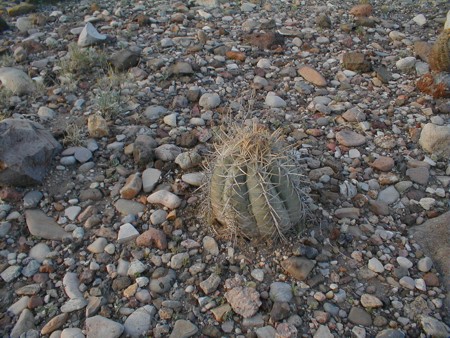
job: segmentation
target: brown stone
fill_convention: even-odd
[[[382,171],[387,172],[391,171],[395,164],[394,160],[392,158],[384,156],[379,156],[375,161],[370,164],[372,168]]]
[[[233,60],[237,60],[243,62],[245,61],[246,57],[245,53],[241,52],[233,51],[227,51],[225,55],[226,55],[226,57]]]
[[[255,33],[249,34],[244,37],[244,41],[261,49],[273,49],[279,46],[284,45],[284,36],[278,33],[272,32],[266,33]]]
[[[98,114],[95,114],[88,117],[88,131],[90,136],[94,138],[101,138],[109,135],[109,128],[106,121],[103,117]]]
[[[336,133],[336,140],[342,145],[349,147],[354,147],[362,145],[366,142],[366,138],[362,135],[350,130],[343,130]]]
[[[297,72],[301,76],[307,81],[319,87],[323,87],[327,85],[326,79],[316,70],[313,68],[309,66],[303,66],[299,68]]]
[[[424,274],[422,278],[424,279],[425,283],[428,287],[439,287],[440,284],[438,276],[434,273],[433,272],[429,272],[425,274]]]
[[[68,313],[63,313],[54,317],[44,325],[44,326],[41,330],[41,335],[45,335],[49,334],[63,326],[66,322],[68,318]]]
[[[427,62],[431,51],[432,46],[430,43],[423,41],[415,41],[414,44],[414,51],[416,55],[417,56],[424,61]]]
[[[121,197],[125,199],[129,200],[133,198],[141,191],[142,187],[142,180],[139,174],[133,174],[128,177],[124,186],[120,191]]]
[[[136,238],[136,244],[141,247],[155,247],[161,250],[165,250],[167,247],[167,241],[165,233],[163,231],[153,228],[149,228],[149,229],[140,235]]]
[[[354,71],[363,73],[371,71],[372,67],[371,63],[366,57],[366,55],[360,52],[348,52],[343,55],[343,67],[346,69]]]
[[[360,4],[352,7],[349,13],[350,14],[357,17],[367,17],[371,15],[373,10],[373,9],[372,5],[368,4]]]
[[[369,207],[370,211],[374,213],[376,215],[381,215],[386,216],[390,214],[389,205],[383,202],[375,200],[371,200],[369,203],[370,206]]]
[[[303,257],[291,257],[281,262],[281,265],[286,272],[298,280],[301,281],[305,280],[314,267],[315,263],[313,261]]]

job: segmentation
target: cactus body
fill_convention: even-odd
[[[302,183],[296,163],[287,150],[280,145],[277,132],[272,134],[261,128],[253,127],[252,129],[242,130],[225,137],[217,148],[217,154],[211,166],[209,185],[209,192],[211,212],[211,220],[217,222],[227,231],[233,235],[240,235],[252,239],[258,239],[282,237],[293,228],[299,229],[303,222],[305,209],[301,187]]]
[[[450,29],[446,29],[440,34],[432,48],[429,57],[429,63],[431,70],[438,72],[450,72]]]

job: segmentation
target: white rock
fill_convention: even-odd
[[[425,258],[420,259],[417,265],[420,272],[426,272],[430,271],[433,265],[431,258],[427,257],[423,257]]]
[[[418,14],[420,15],[415,16],[412,20],[420,26],[424,26],[427,22],[426,17],[422,14]]]
[[[407,71],[413,69],[417,60],[416,57],[407,57],[401,59],[396,62],[396,66],[399,70],[403,71]]]
[[[160,204],[161,204],[167,207],[167,208],[174,209],[180,206],[181,202],[181,199],[176,195],[166,190],[160,190],[148,196],[147,200],[149,203]]]
[[[125,333],[130,337],[135,338],[146,336],[147,331],[150,329],[152,322],[153,317],[156,311],[154,307],[147,304],[146,306],[139,308],[135,311],[128,317],[124,323],[124,329]]]
[[[80,328],[65,328],[61,333],[60,338],[84,338],[85,336]]]
[[[34,259],[40,263],[42,263],[50,252],[50,248],[44,243],[38,243],[30,249],[30,251],[29,256]]]
[[[384,271],[384,267],[382,263],[376,258],[374,257],[375,258],[371,258],[368,263],[368,268],[372,271],[379,273],[385,272]]]
[[[56,116],[56,112],[48,107],[43,106],[39,108],[38,113],[39,117],[43,120],[50,120],[55,118]]]
[[[426,284],[424,280],[425,279],[420,278],[419,279],[415,279],[415,285],[416,289],[420,290],[421,291],[426,292],[427,290]]]
[[[219,253],[219,248],[217,243],[214,238],[213,238],[209,236],[205,236],[203,239],[203,245],[204,249],[207,254],[211,254],[213,256],[217,256]]]
[[[87,249],[89,252],[97,254],[98,253],[102,253],[108,243],[107,244],[107,239],[102,237],[98,237],[95,241],[88,246]]]
[[[2,67],[0,70],[0,81],[3,87],[11,91],[13,94],[20,95],[32,93],[35,89],[34,83],[28,75],[24,72],[22,70],[10,67]]]
[[[175,127],[177,126],[177,118],[178,114],[177,113],[173,113],[168,115],[167,115],[163,118],[164,124],[165,122],[168,126]]]
[[[202,107],[206,109],[213,109],[219,106],[221,102],[221,100],[219,94],[215,93],[205,93],[200,97],[199,104]]]
[[[74,221],[78,215],[81,211],[81,207],[77,206],[71,206],[65,209],[65,216],[71,220],[72,221]]]
[[[187,183],[194,186],[201,186],[203,183],[205,178],[205,174],[201,172],[197,172],[195,173],[190,173],[182,175],[182,180]]]
[[[124,223],[120,228],[118,235],[117,242],[119,243],[123,243],[128,242],[133,240],[137,237],[139,236],[139,232],[135,229],[133,225],[129,223]]]
[[[436,202],[437,201],[433,198],[423,198],[421,199],[420,199],[419,203],[425,210],[429,210],[433,207]]]
[[[139,274],[145,271],[147,268],[145,264],[138,260],[135,260],[131,262],[128,269],[127,274],[132,277],[136,276],[136,274]]]
[[[407,269],[410,269],[413,265],[413,264],[408,258],[399,256],[401,257],[397,257],[397,261],[400,267]]]
[[[77,273],[73,272],[66,272],[66,273],[63,278],[63,285],[67,296],[71,299],[83,298],[83,295],[79,289],[80,283],[78,279]]]
[[[256,280],[260,282],[262,282],[264,279],[264,270],[260,269],[253,269],[251,272],[251,276]]]
[[[263,58],[259,60],[257,64],[257,67],[260,68],[266,69],[271,67],[271,61],[269,59]]]
[[[98,43],[106,40],[107,36],[103,34],[100,34],[93,25],[89,22],[88,22],[83,29],[80,34],[78,40],[78,46],[83,47],[94,45]]]
[[[142,177],[143,191],[147,193],[151,192],[154,188],[159,180],[161,176],[161,171],[157,169],[152,168],[148,168],[142,173]]]
[[[123,325],[101,316],[97,314],[97,316],[86,318],[86,334],[88,338],[101,337],[116,338],[120,337],[124,329]]]
[[[268,93],[265,100],[266,105],[273,108],[281,108],[286,106],[286,102],[280,97],[270,93]]]

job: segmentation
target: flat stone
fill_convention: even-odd
[[[358,208],[351,207],[347,208],[340,208],[335,211],[335,216],[340,219],[344,218],[348,218],[353,219],[358,218],[360,215],[360,209]]]
[[[405,335],[402,331],[398,330],[390,329],[387,329],[383,330],[377,334],[376,338],[403,338],[407,337]]]
[[[63,313],[56,316],[51,319],[42,327],[41,332],[42,335],[47,335],[57,330],[63,326],[66,322],[69,316],[69,314],[67,313]]]
[[[22,267],[15,265],[13,265],[8,267],[0,274],[0,277],[7,283],[8,283],[19,277],[21,274]]]
[[[154,149],[155,156],[156,158],[165,162],[174,161],[176,158],[182,151],[179,147],[173,144],[164,144]]]
[[[77,298],[75,299],[70,299],[63,304],[60,309],[62,313],[68,313],[76,311],[83,309],[87,305],[87,301],[83,298]]]
[[[26,333],[27,331],[36,329],[35,328],[34,321],[34,317],[31,311],[27,309],[24,309],[21,313],[16,323],[12,329],[9,335],[10,338],[17,338],[21,337],[21,335]]]
[[[378,259],[374,257],[375,258],[371,258],[368,263],[368,268],[372,271],[376,272],[377,273],[381,273],[385,270],[383,265]]]
[[[394,186],[390,186],[379,192],[377,200],[387,204],[389,205],[392,204],[398,200],[400,196],[399,192],[398,192]]]
[[[124,326],[121,324],[101,316],[97,315],[98,316],[91,317],[86,319],[86,337],[89,338],[103,337],[116,338],[120,337],[124,330]]]
[[[117,211],[121,214],[126,216],[127,215],[137,215],[145,210],[145,206],[141,203],[134,201],[127,200],[123,199],[118,199],[114,205]]]
[[[201,172],[197,172],[195,173],[191,173],[183,174],[182,176],[182,180],[187,183],[193,186],[197,186],[197,187],[201,186],[204,182],[205,178],[205,174]]]
[[[286,107],[286,102],[280,97],[276,95],[269,93],[268,93],[265,100],[265,104],[270,107],[273,108],[281,108]]]
[[[125,320],[124,325],[124,333],[128,335],[133,338],[137,338],[146,335],[148,330],[151,328],[153,317],[156,312],[156,310],[153,306],[147,305],[137,309]]]
[[[142,179],[143,191],[147,193],[151,192],[154,188],[158,182],[161,176],[161,171],[157,169],[151,168],[147,168],[142,174]]]
[[[428,316],[420,316],[420,323],[427,336],[435,338],[448,338],[450,334],[450,329],[442,322],[432,317]]]
[[[306,279],[314,267],[315,265],[314,261],[308,259],[303,257],[291,257],[281,262],[281,265],[285,271],[296,279],[302,281]]]
[[[228,313],[230,312],[232,308],[231,307],[229,304],[224,304],[222,305],[211,310],[211,311],[214,316],[215,320],[221,322],[227,314]]]
[[[301,76],[307,81],[319,87],[323,87],[327,85],[327,82],[325,78],[318,71],[313,68],[309,66],[303,66],[299,68],[297,72]]]
[[[162,294],[168,292],[174,284],[176,278],[176,274],[174,270],[161,267],[156,269],[151,278],[149,287],[150,291],[154,292],[158,294]]]
[[[104,250],[106,246],[108,243],[107,239],[103,237],[97,237],[94,242],[90,244],[87,248],[88,251],[92,253],[96,254],[104,252]]]
[[[39,191],[30,191],[24,196],[23,201],[24,208],[36,208],[43,197],[43,193]]]
[[[64,231],[53,219],[49,217],[43,212],[39,210],[35,209],[30,209],[25,211],[25,215],[27,226],[31,234],[38,237],[51,240],[60,240],[69,239],[73,236],[71,234]]]
[[[282,282],[272,282],[270,286],[270,293],[269,291],[270,299],[274,302],[289,302],[291,301],[293,297],[292,288],[290,284]]]
[[[420,167],[416,168],[411,168],[407,169],[406,174],[413,182],[426,186],[428,182],[430,174],[429,169],[425,167]]]
[[[370,314],[363,309],[358,307],[352,307],[348,316],[348,320],[352,323],[356,325],[366,326],[367,327],[372,325],[372,319]]]
[[[400,267],[407,269],[410,269],[413,265],[413,264],[408,258],[399,256],[397,259],[396,259]]]
[[[7,313],[12,314],[16,316],[20,315],[21,312],[28,307],[28,305],[30,298],[29,296],[23,296],[17,301],[11,305],[7,308]]]
[[[149,203],[160,204],[161,204],[166,207],[171,209],[175,209],[179,207],[181,203],[181,199],[176,195],[166,190],[160,190],[156,192],[155,192],[149,196],[148,196],[147,200]]]
[[[269,326],[266,326],[256,329],[256,334],[257,338],[271,338],[276,337],[276,331],[273,327],[268,325]]]
[[[179,253],[172,256],[170,263],[170,267],[173,269],[178,270],[182,268],[188,261],[189,263],[189,254],[186,252],[181,252],[183,253]]]
[[[169,337],[170,338],[186,338],[190,337],[194,335],[198,332],[198,327],[191,322],[187,320],[180,319],[175,322],[174,327]]]
[[[394,160],[392,158],[385,156],[379,156],[375,161],[370,164],[373,168],[381,171],[388,172],[392,170],[395,164]]]
[[[81,211],[81,207],[77,206],[71,206],[67,208],[66,208],[64,212],[65,215],[69,220],[74,221],[77,217]]]
[[[362,145],[366,143],[366,138],[362,135],[350,130],[343,130],[336,133],[336,140],[341,144],[348,147],[354,147]]]
[[[85,338],[85,336],[80,328],[65,328],[61,333],[61,334],[60,338]]]
[[[360,301],[364,308],[378,308],[383,306],[383,305],[382,301],[378,298],[372,295],[368,294],[363,294],[361,297]]]

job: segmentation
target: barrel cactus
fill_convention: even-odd
[[[226,234],[243,237],[254,240],[284,238],[285,234],[291,230],[301,230],[306,212],[302,187],[305,185],[299,172],[299,168],[291,150],[281,142],[281,133],[277,131],[272,133],[263,127],[255,125],[251,127],[238,128],[233,132],[221,136],[209,169],[208,189],[210,205],[210,221],[221,226],[215,228],[224,229]]]
[[[446,29],[439,35],[434,45],[433,46],[429,56],[429,62],[431,70],[438,72],[450,72],[450,29]]]

